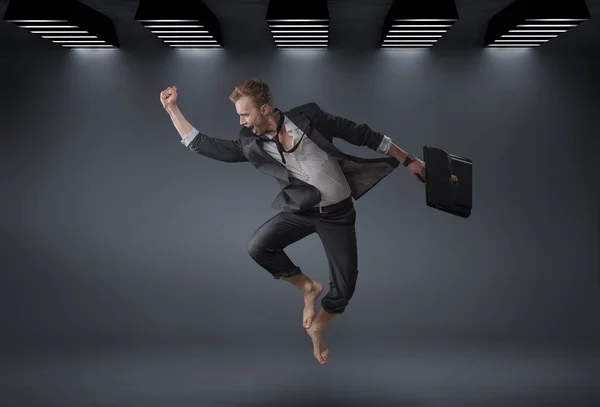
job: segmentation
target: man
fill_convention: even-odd
[[[303,325],[313,342],[314,355],[321,365],[329,360],[329,352],[323,341],[323,331],[335,315],[343,313],[353,295],[357,278],[357,248],[355,230],[356,212],[351,198],[357,200],[403,162],[414,179],[425,178],[425,164],[392,143],[389,137],[346,119],[324,112],[314,103],[309,103],[285,112],[275,108],[273,97],[267,83],[259,80],[246,80],[234,89],[230,97],[240,118],[241,131],[237,140],[227,140],[210,137],[197,131],[183,116],[176,103],[178,92],[174,85],[161,92],[160,99],[182,139],[183,144],[195,153],[224,162],[249,162],[260,171],[277,179],[282,189],[271,206],[279,212],[256,230],[248,244],[249,255],[276,279],[287,281],[299,289],[304,295]],[[329,292],[323,297],[319,314],[315,317],[315,304],[323,290],[323,285],[307,276],[285,255],[284,248],[313,233],[317,233],[323,243],[329,264]],[[333,146],[333,137],[339,137],[355,145],[366,146],[389,157],[369,159],[347,155]]]

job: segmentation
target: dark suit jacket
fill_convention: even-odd
[[[354,122],[325,112],[315,103],[309,103],[294,108],[283,113],[302,130],[306,129],[306,135],[323,150],[337,159],[350,186],[353,199],[357,200],[401,164],[396,158],[388,156],[370,159],[352,156],[344,153],[334,146],[332,137],[338,137],[356,146],[366,146],[375,152],[383,138],[383,134],[373,131],[365,124],[358,125]],[[199,133],[188,146],[194,152],[213,159],[226,162],[249,162],[260,171],[275,178],[279,182],[281,190],[272,203],[273,208],[280,211],[297,212],[313,207],[321,201],[321,195],[317,188],[294,177],[290,177],[285,166],[264,151],[262,146],[265,141],[252,133],[250,129],[243,127],[240,132],[238,140],[226,140],[215,138]]]

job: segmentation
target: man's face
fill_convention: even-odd
[[[240,118],[240,125],[250,128],[254,134],[262,134],[267,131],[268,122],[265,115],[263,115],[259,109],[254,105],[253,100],[249,97],[243,97],[235,103],[236,110]],[[264,114],[268,113],[268,106],[264,106],[263,108]]]

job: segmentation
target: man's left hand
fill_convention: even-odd
[[[420,181],[425,182],[426,180],[425,163],[421,160],[417,158],[415,158],[407,167],[407,169],[412,176],[416,179]],[[419,174],[422,178],[422,181],[419,177]]]

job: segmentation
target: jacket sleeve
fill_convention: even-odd
[[[195,128],[192,129],[180,142],[192,151],[203,156],[220,161],[233,163],[236,162],[248,162],[247,158],[243,153],[240,140],[227,140],[210,137],[200,132]]]
[[[316,115],[319,121],[326,121],[326,128],[331,130],[333,137],[337,137],[357,146],[366,146],[372,150],[378,152],[385,154],[391,146],[392,142],[388,136],[373,130],[366,124],[358,124],[348,119],[338,116],[333,115],[323,110],[315,104],[316,108]]]

